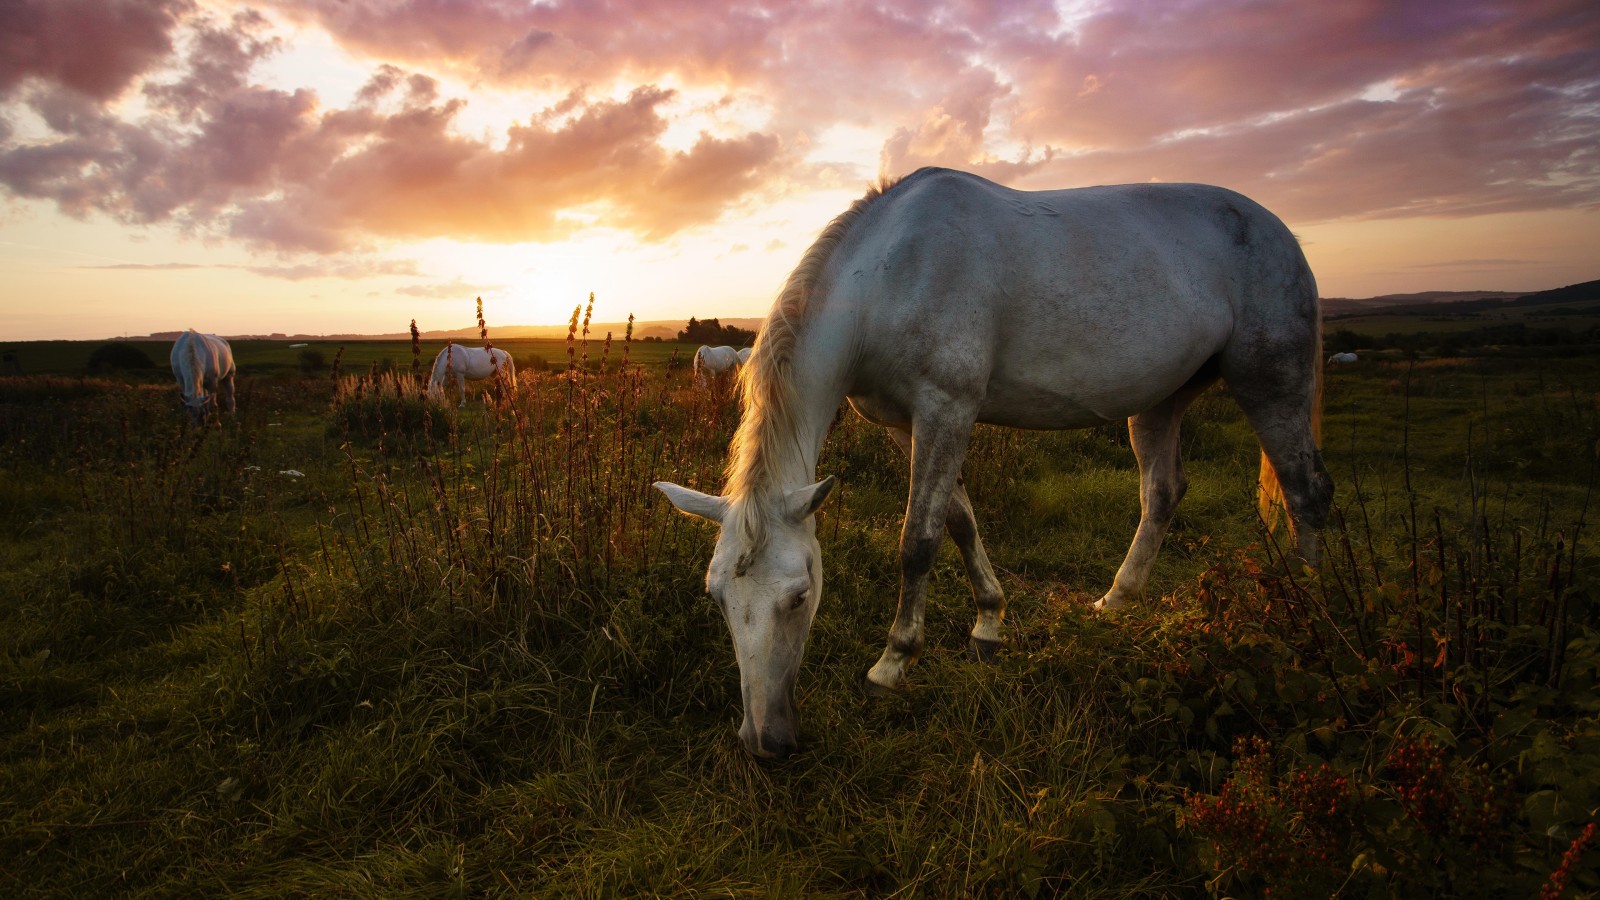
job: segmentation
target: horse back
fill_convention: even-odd
[[[929,397],[979,397],[980,420],[1026,427],[1067,427],[1126,417],[1167,397],[1243,332],[1290,328],[1314,333],[1317,314],[1314,282],[1294,237],[1276,216],[1239,194],[1209,185],[1141,184],[1036,192],[1016,191],[965,173],[922,169],[886,193],[853,227],[823,271],[818,316],[848,318],[857,351],[854,395],[875,399],[887,417],[908,415]]]

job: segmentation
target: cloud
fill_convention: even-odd
[[[171,32],[176,22],[195,8],[192,0],[9,0],[0,6],[0,98],[32,79],[48,81],[92,99],[105,100],[118,96],[141,74],[173,51]]]
[[[465,300],[466,298],[495,293],[503,289],[504,285],[478,285],[468,284],[458,277],[449,282],[410,285],[395,289],[396,293],[419,298],[434,299]]]
[[[334,254],[397,240],[553,241],[598,226],[661,242],[760,202],[935,164],[967,169],[1022,188],[1156,180],[1213,182],[1245,191],[1296,224],[1358,217],[1454,216],[1600,205],[1600,19],[1589,0],[1365,0],[1311,5],[1285,0],[1152,3],[1103,0],[1063,17],[1052,0],[764,4],[758,7],[673,0],[627,6],[584,0],[407,0],[276,0],[271,15],[331,34],[349,54],[371,61],[371,78],[346,108],[329,108],[311,88],[258,84],[253,71],[283,47],[276,24],[249,10],[222,19],[188,0],[21,0],[0,10],[1,53],[0,184],[13,196],[52,202],[71,216],[105,215],[129,224],[172,223],[193,234],[270,250]],[[462,122],[473,95],[451,96],[454,84],[548,91],[553,101],[493,134],[467,134]],[[808,163],[807,150],[835,126],[878,135],[876,157]],[[682,135],[686,103],[704,114],[707,95],[756,111],[762,122]],[[113,100],[137,89],[149,116],[135,122]],[[22,109],[49,132],[18,128]]]
[[[83,269],[141,271],[234,270],[246,271],[263,277],[299,281],[318,278],[361,279],[378,276],[406,276],[419,274],[415,262],[408,260],[393,260],[331,257],[318,259],[311,263],[276,265],[201,264],[177,262],[155,263],[120,263],[78,267]]]
[[[1159,179],[1212,181],[1244,190],[1293,220],[1481,213],[1594,205],[1600,198],[1600,157],[1593,139],[1600,126],[1600,19],[1572,0],[1534,0],[1528,3],[1388,3],[1360,0],[1342,4],[1234,3],[1108,8],[1086,20],[1076,42],[1059,54],[1030,53],[1019,44],[1014,89],[1027,98],[1014,127],[1066,151],[1024,180],[1031,186]],[[1100,89],[1084,95],[1083,86],[1091,77]]]
[[[120,263],[90,266],[81,266],[77,268],[100,270],[160,271],[170,271],[217,268],[209,265],[185,263],[158,263],[152,264],[130,263]]]
[[[415,261],[354,258],[323,258],[311,263],[272,266],[256,265],[236,267],[264,277],[298,281],[322,278],[334,278],[348,280],[357,280],[385,276],[412,276],[419,273]]]
[[[1045,163],[1054,154],[1049,149],[1036,161],[1030,151],[1011,161],[994,159],[986,150],[989,126],[995,104],[1009,97],[1010,89],[1000,83],[991,71],[975,68],[952,86],[952,93],[923,117],[917,125],[901,127],[885,143],[880,155],[879,177],[890,177],[926,166],[942,166],[967,170],[1001,182],[1010,182]]]
[[[771,133],[793,147],[840,123],[882,129],[879,168],[889,175],[932,163],[962,168],[1025,187],[1156,180],[1216,181],[1248,191],[1299,221],[1355,216],[1458,215],[1595,204],[1600,192],[1600,21],[1589,0],[1421,0],[1400,4],[1371,0],[1309,5],[1291,0],[1149,3],[1138,0],[1102,0],[1064,20],[1051,0],[985,4],[900,0],[871,4],[771,3],[734,11],[689,0],[663,0],[618,16],[608,3],[418,0],[399,5],[370,0],[288,0],[294,15],[321,25],[350,47],[505,85],[604,84],[666,72],[682,83],[724,88],[762,98],[772,109]]]
[[[1406,267],[1422,269],[1435,268],[1456,268],[1515,267],[1546,264],[1547,261],[1523,259],[1481,258],[1477,259],[1461,259],[1412,264]]]
[[[453,126],[466,100],[441,98],[435,79],[382,65],[351,108],[324,110],[311,90],[285,91],[249,83],[250,69],[277,48],[259,15],[246,12],[225,23],[201,19],[181,78],[145,85],[145,98],[161,114],[141,123],[126,122],[61,86],[34,92],[27,104],[54,130],[54,140],[0,146],[0,182],[15,195],[52,201],[76,217],[98,212],[131,224],[173,222],[202,235],[231,237],[260,248],[331,253],[369,245],[376,239],[448,237],[489,241],[554,240],[595,223],[657,239],[709,222],[756,187],[784,159],[782,142],[772,134],[703,135],[690,149],[673,152],[660,143],[669,123],[661,111],[674,92],[646,84],[621,99],[591,98],[580,90],[508,129],[504,148],[460,134]],[[596,213],[586,219],[568,215],[581,207]]]
[[[278,247],[327,250],[348,247],[353,235],[405,238],[442,236],[489,241],[558,240],[588,225],[565,214],[580,207],[596,210],[598,226],[632,230],[654,240],[715,219],[781,160],[781,143],[771,135],[752,133],[728,140],[704,136],[688,151],[668,152],[659,142],[668,124],[658,110],[673,92],[642,86],[622,100],[591,100],[576,93],[554,108],[510,128],[503,150],[460,135],[450,128],[463,101],[423,102],[414,91],[402,112],[387,115],[368,110],[333,113],[306,134],[304,142],[315,161],[277,196],[246,199],[229,225],[234,236]]]

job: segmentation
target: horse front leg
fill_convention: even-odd
[[[1005,598],[982,543],[972,505],[964,487],[964,479],[958,476],[945,514],[945,527],[960,552],[972,590],[977,611],[976,621],[971,631],[970,648],[976,657],[983,660],[991,660],[1002,642]],[[906,430],[890,427],[888,432],[895,443],[909,459],[912,448],[911,434]]]
[[[900,687],[907,671],[919,655],[924,642],[924,617],[929,574],[943,536],[947,512],[957,486],[974,418],[968,415],[953,415],[948,404],[937,419],[914,422],[911,456],[912,475],[906,517],[901,538],[901,590],[896,616],[883,654],[867,675],[869,688],[883,693]]]
[[[218,392],[221,398],[221,409],[229,413],[234,413],[236,409],[235,386],[235,374],[231,373],[218,381]]]

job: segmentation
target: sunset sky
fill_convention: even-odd
[[[1093,0],[783,2],[432,0],[0,0],[0,340],[95,338],[189,327],[220,333],[395,331],[469,326],[480,294],[491,325],[558,323],[593,290],[598,320],[761,315],[815,233],[877,178],[936,163],[1029,189],[1159,180],[1211,182],[1245,192],[1275,211],[1301,236],[1325,297],[1430,290],[1537,290],[1600,277],[1600,6],[1595,0],[1240,2]]]

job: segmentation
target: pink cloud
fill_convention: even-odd
[[[395,292],[403,295],[427,299],[436,299],[464,301],[468,298],[498,291],[505,286],[492,284],[476,285],[465,282],[458,277],[448,282],[421,283],[396,288]]]
[[[580,92],[508,131],[504,150],[451,129],[466,100],[440,100],[434,80],[382,65],[351,109],[323,111],[309,90],[283,91],[250,84],[249,72],[275,45],[259,37],[261,17],[243,13],[226,24],[200,23],[186,73],[176,81],[146,85],[146,97],[165,116],[136,125],[116,119],[72,91],[36,90],[28,103],[58,134],[54,141],[0,147],[0,182],[18,196],[52,200],[70,214],[105,213],[132,224],[174,220],[200,232],[227,234],[260,246],[329,253],[381,237],[452,237],[497,241],[561,238],[580,226],[561,214],[577,206],[602,209],[602,225],[631,229],[656,239],[711,220],[756,185],[782,155],[782,143],[770,133],[700,139],[689,151],[671,152],[659,143],[668,123],[659,110],[674,94],[656,87],[640,87],[624,100],[592,100]],[[382,111],[379,105],[398,94],[398,110]]]
[[[171,31],[178,20],[194,9],[193,0],[9,0],[0,6],[0,98],[31,78],[52,82],[97,100],[115,97],[131,84],[134,79],[172,51]]]
[[[0,57],[0,95],[28,108],[53,134],[22,140],[13,124],[0,124],[0,182],[12,195],[52,201],[73,215],[105,214],[130,223],[167,222],[268,247],[329,253],[387,238],[455,237],[491,241],[560,239],[592,220],[655,240],[716,220],[731,208],[780,194],[933,164],[969,169],[1021,187],[1157,180],[1213,181],[1250,193],[1293,221],[1594,206],[1600,199],[1600,18],[1590,0],[1365,0],[1320,4],[1275,0],[1105,1],[1066,26],[1050,0],[891,0],[879,3],[773,1],[757,6],[666,0],[647,4],[570,0],[277,0],[270,9],[307,27],[323,27],[350,52],[372,60],[372,78],[347,109],[325,109],[312,91],[254,84],[252,69],[281,46],[264,17],[245,11],[224,22],[202,18],[188,2],[24,2],[0,10],[0,50],[20,34],[34,43]],[[463,135],[454,126],[471,98],[444,98],[434,75],[472,83],[561,89],[567,98],[508,127],[501,143]],[[740,134],[702,134],[684,150],[664,147],[677,96],[665,83],[708,90],[770,111],[767,123]],[[836,124],[880,133],[879,158],[800,162],[803,150]],[[155,117],[138,123],[116,117],[104,103],[140,82]],[[170,58],[178,28],[194,36],[178,77],[153,82],[147,71]],[[599,96],[584,85],[625,86],[625,95]]]
[[[754,12],[683,0],[622,7],[609,2],[487,3],[417,0],[400,7],[371,0],[303,0],[285,5],[353,45],[427,65],[448,65],[505,83],[659,77],[660,73],[766,96],[774,108],[772,130],[798,144],[838,122],[884,128],[880,166],[891,173],[924,164],[952,165],[1030,186],[1188,178],[1229,183],[1283,197],[1307,218],[1420,211],[1459,215],[1489,209],[1593,202],[1595,161],[1559,135],[1599,131],[1588,97],[1600,72],[1600,18],[1588,0],[1360,0],[1323,4],[1234,0],[1155,3],[1111,0],[1094,7],[1068,32],[1049,0],[1018,2],[769,3]],[[1357,101],[1369,88],[1388,82],[1403,93],[1398,106]],[[1031,156],[995,153],[1001,143],[1036,148]],[[1485,135],[1512,120],[1521,133]]]

